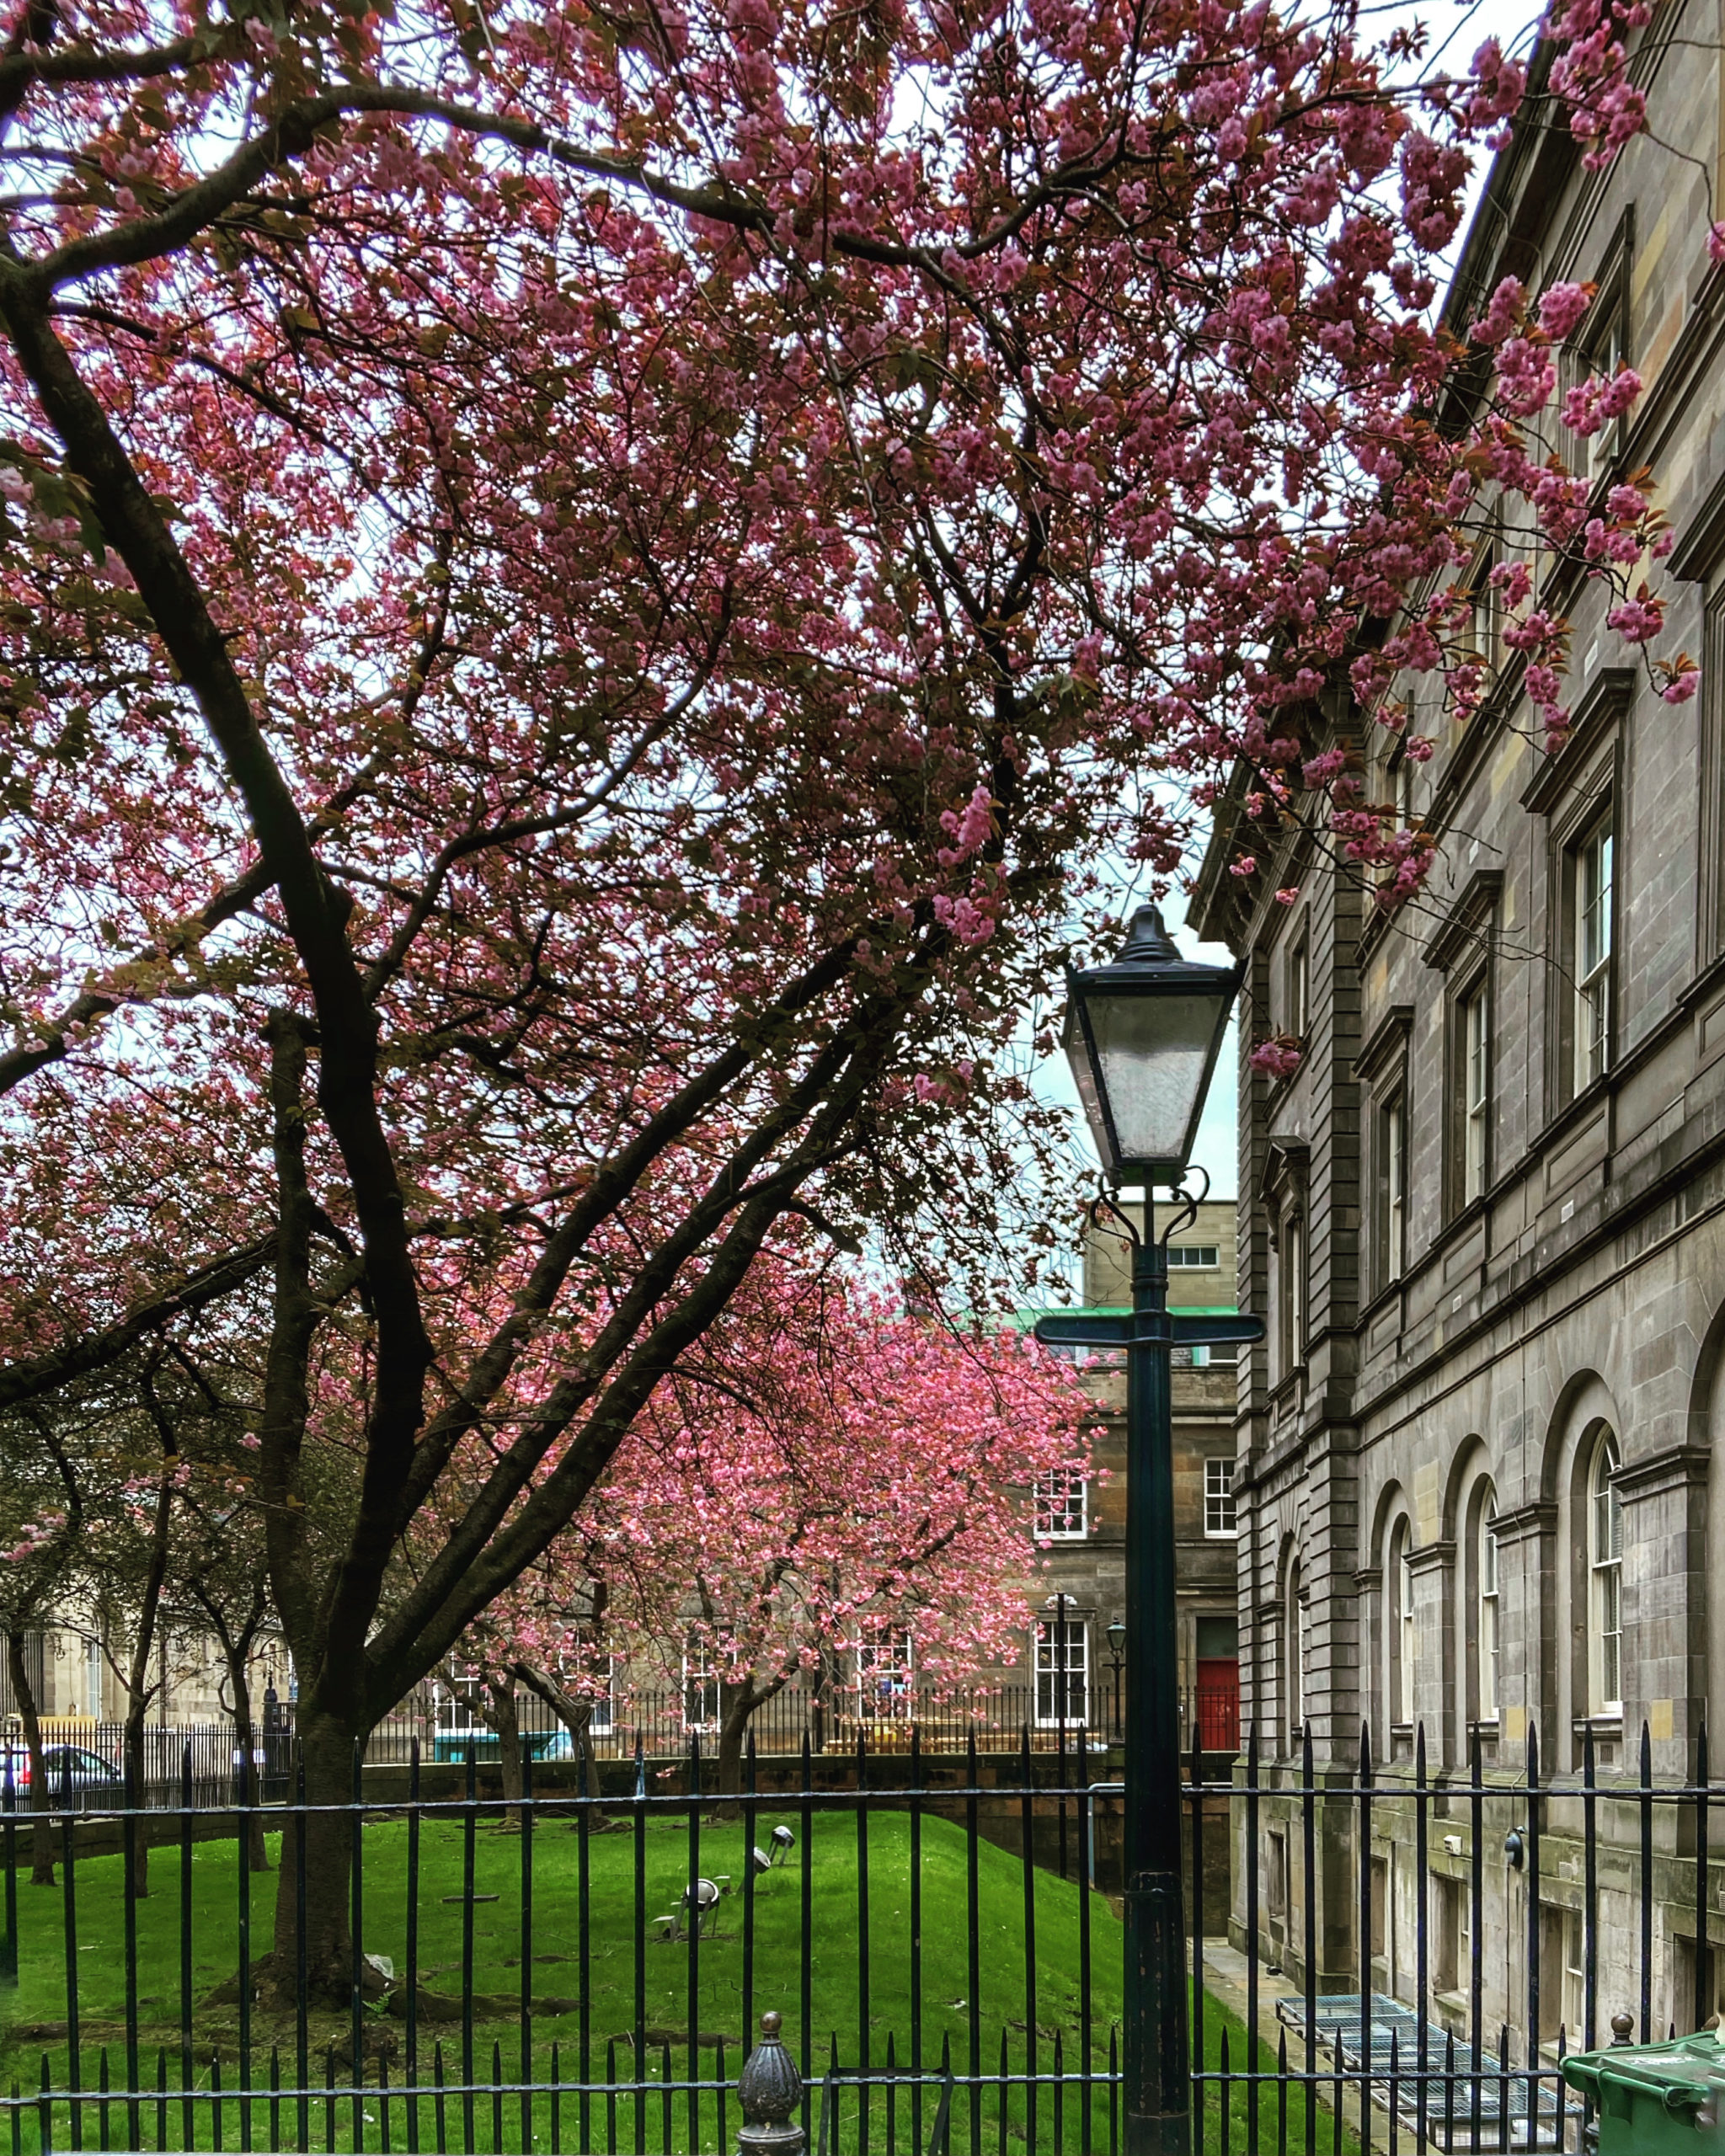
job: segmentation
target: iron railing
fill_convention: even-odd
[[[1063,1721],[1059,1693],[1023,1685],[938,1691],[926,1687],[884,1696],[788,1689],[755,1712],[749,1729],[759,1755],[795,1758],[806,1739],[817,1755],[849,1757],[861,1732],[878,1756],[907,1753],[914,1726],[924,1755],[961,1755],[972,1741],[984,1756],[1015,1753],[1028,1721],[1037,1753],[1103,1748],[1120,1741],[1122,1699],[1107,1679],[1090,1686],[1068,1684]],[[196,1803],[210,1806],[237,1799],[241,1747],[236,1726],[231,1722],[146,1726],[138,1796],[146,1808],[173,1808],[179,1803],[182,1760],[190,1747]],[[718,1740],[713,1721],[692,1715],[681,1691],[649,1690],[619,1696],[587,1731],[586,1740],[600,1760],[686,1758],[695,1747],[711,1758]],[[482,1764],[499,1756],[499,1739],[470,1708],[459,1725],[415,1704],[390,1712],[366,1740],[366,1764],[406,1766],[417,1743],[422,1760],[458,1764],[471,1745]],[[118,1792],[84,1769],[64,1772],[66,1748],[104,1763],[117,1785],[123,1749],[122,1726],[77,1721],[50,1723],[45,1739],[56,1756],[48,1776],[56,1800],[85,1809],[114,1802]],[[1241,1741],[1238,1697],[1233,1690],[1195,1688],[1181,1694],[1182,1736],[1210,1753],[1234,1754]],[[277,1721],[252,1731],[251,1746],[256,1794],[267,1803],[287,1796],[293,1736],[292,1703],[283,1702]],[[520,1731],[537,1760],[568,1762],[579,1757],[579,1744],[542,1700],[524,1694],[516,1700]],[[22,1781],[22,1737],[0,1736],[18,1758]]]
[[[271,1862],[304,1846],[319,1811],[348,1821],[351,1965],[334,1999],[270,1961],[276,1876],[249,1869],[251,1803],[200,1804],[189,1755],[169,1816],[136,1806],[49,1815],[53,1886],[29,1882],[39,1824],[0,1795],[0,2153],[75,2148],[692,2152],[729,2147],[742,2036],[764,2006],[782,2012],[831,2156],[926,2149],[937,2101],[954,2151],[1119,2151],[1120,1929],[1114,1910],[1121,1794],[1082,1741],[1044,1754],[1023,1728],[1015,1758],[878,1750],[862,1732],[843,1776],[809,1744],[788,1764],[749,1754],[740,1794],[715,1797],[703,1759],[653,1768],[643,1752],[628,1790],[589,1799],[562,1779],[505,1805],[494,1768],[470,1755],[453,1787],[417,1753],[387,1802],[367,1798],[357,1758],[348,1803],[312,1807],[299,1794],[264,1812]],[[1473,1738],[1465,1761],[1430,1768],[1421,1732],[1405,1758],[1380,1768],[1364,1735],[1355,1764],[1247,1752],[1225,1779],[1194,1753],[1185,1781],[1196,2149],[1581,2149],[1589,2116],[1561,2075],[1565,2052],[1605,2041],[1613,2016],[1642,2039],[1703,2022],[1718,2003],[1725,1945],[1705,1738],[1689,1781],[1656,1785],[1647,1736],[1629,1772],[1600,1773],[1588,1732],[1577,1773],[1545,1777],[1534,1740],[1512,1765]],[[125,1864],[149,1845],[149,1897],[124,1894]]]
[[[916,1726],[924,1753],[962,1753],[973,1739],[983,1753],[1016,1753],[1027,1723],[1038,1751],[1075,1747],[1081,1733],[1093,1745],[1120,1742],[1124,1700],[1120,1683],[1106,1672],[1094,1681],[951,1688],[920,1687],[871,1692],[857,1689],[788,1687],[754,1711],[748,1727],[760,1754],[795,1757],[806,1739],[816,1753],[847,1754],[863,1732],[877,1752],[908,1749],[910,1729]],[[695,1689],[622,1689],[601,1708],[587,1732],[593,1751],[601,1758],[686,1757],[696,1743],[710,1756],[718,1738],[716,1716]],[[404,1764],[416,1738],[425,1755],[459,1758],[470,1741],[494,1757],[498,1739],[471,1708],[468,1721],[456,1726],[411,1707],[388,1716],[368,1741],[368,1762]],[[1233,1754],[1239,1748],[1241,1725],[1237,1690],[1188,1687],[1179,1694],[1183,1730],[1188,1746],[1194,1732],[1204,1750]],[[521,1730],[543,1758],[547,1740],[563,1757],[567,1731],[542,1700],[525,1694],[516,1700]]]

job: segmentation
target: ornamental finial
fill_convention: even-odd
[[[1114,963],[1178,961],[1179,954],[1165,926],[1158,906],[1146,902],[1135,908],[1130,921],[1126,941]]]
[[[782,2021],[778,2012],[769,2010],[761,2016],[761,2038],[744,2064],[738,2087],[743,2120],[737,2136],[737,2156],[803,2156],[807,2139],[801,2125],[793,2119],[803,2100],[803,2082],[798,2070],[780,2037]]]

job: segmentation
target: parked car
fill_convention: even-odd
[[[123,1791],[123,1777],[119,1769],[99,1754],[79,1746],[55,1742],[43,1748],[44,1770],[51,1800],[57,1800],[67,1788],[76,1799],[119,1801]],[[31,1787],[31,1760],[27,1748],[13,1737],[0,1753],[0,1799],[9,1775],[15,1799],[26,1798]]]

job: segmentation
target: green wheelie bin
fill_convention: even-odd
[[[1725,2043],[1712,2030],[1664,2042],[1637,2046],[1618,2045],[1567,2057],[1562,2070],[1570,2085],[1591,2100],[1597,2121],[1599,2156],[1658,2156],[1661,2151],[1682,2151],[1691,2156],[1714,2146],[1725,2150]]]

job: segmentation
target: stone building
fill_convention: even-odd
[[[45,1726],[54,1737],[108,1728],[122,1721],[126,1712],[125,1686],[115,1675],[95,1625],[85,1614],[69,1607],[25,1636],[26,1677]],[[224,1664],[217,1642],[206,1627],[171,1623],[162,1627],[152,1673],[151,1724],[172,1728],[222,1723],[230,1712]],[[273,1635],[260,1641],[248,1663],[248,1681],[259,1701],[268,1686],[278,1686],[285,1697],[291,1684],[291,1665],[283,1644]],[[9,1679],[0,1658],[0,1726],[9,1726],[18,1713]],[[127,1641],[114,1647],[123,1657],[131,1651]]]
[[[1603,172],[1585,170],[1567,126],[1535,93],[1493,168],[1447,304],[1460,332],[1506,273],[1535,293],[1567,279],[1599,288],[1562,366],[1567,382],[1626,359],[1647,385],[1628,419],[1586,441],[1548,425],[1596,485],[1651,464],[1676,545],[1654,575],[1669,605],[1661,648],[1704,655],[1701,696],[1671,708],[1605,618],[1604,587],[1581,580],[1539,596],[1572,620],[1573,735],[1547,755],[1485,576],[1505,535],[1490,504],[1477,531],[1475,641],[1496,678],[1485,705],[1462,727],[1416,682],[1414,729],[1437,744],[1423,766],[1341,692],[1306,720],[1311,744],[1357,749],[1370,799],[1395,798],[1439,841],[1439,864],[1418,904],[1392,916],[1307,833],[1248,881],[1227,873],[1248,782],[1237,773],[1199,879],[1192,925],[1243,958],[1238,1235],[1241,1303],[1268,1318],[1271,1338],[1242,1361],[1236,1415],[1242,1705],[1274,1775],[1290,1778],[1308,1732],[1319,1775],[1354,1767],[1365,1721],[1387,1780],[1407,1775],[1418,1728],[1434,1782],[1461,1771],[1477,1726],[1487,1776],[1522,1777],[1533,1732],[1544,1771],[1573,1778],[1590,1736],[1601,1782],[1635,1771],[1644,1725],[1657,1780],[1687,1781],[1725,1652],[1725,1497],[1712,1471],[1725,1331],[1725,268],[1709,260],[1710,181],[1725,161],[1725,94],[1713,9],[1672,0],[1639,37],[1634,63],[1651,126]],[[1554,1862],[1531,1913],[1497,1856],[1487,1917],[1505,1953],[1457,1933],[1461,1859],[1434,1839],[1431,1933],[1439,1994],[1472,1951],[1493,1971],[1487,2017],[1521,2015],[1498,1982],[1535,1915],[1553,1970],[1538,2036],[1579,2025],[1579,1890]],[[1393,1804],[1382,1804],[1373,1847],[1375,1974],[1407,1996],[1419,1889]],[[1711,1997],[1725,1973],[1674,1886],[1654,1925],[1654,2023],[1689,2025],[1699,1951]],[[1358,1988],[1350,1827],[1329,1828],[1318,1951],[1326,1983]],[[1277,1876],[1272,1822],[1258,1870],[1262,1920],[1293,1957],[1300,1929]],[[1638,1913],[1632,1865],[1602,1877],[1601,1929],[1627,1940]],[[1279,1031],[1302,1043],[1299,1070],[1274,1081],[1244,1061],[1253,1042]]]
[[[1232,1752],[1238,1729],[1239,1668],[1233,1492],[1235,1374],[1231,1350],[1178,1350],[1173,1380],[1178,1648],[1186,1744],[1195,1732],[1204,1749]],[[1075,1706],[1087,1680],[1093,1723],[1114,1728],[1121,1681],[1108,1629],[1123,1621],[1125,1588],[1125,1379],[1119,1358],[1097,1357],[1087,1365],[1087,1384],[1097,1404],[1099,1434],[1092,1454],[1098,1473],[1085,1487],[1045,1486],[1031,1494],[1048,1568],[1039,1591],[1048,1594],[1049,1614],[1026,1647],[1038,1722],[1047,1723],[1058,1706],[1061,1662]],[[1232,1312],[1236,1210],[1231,1203],[1210,1202],[1170,1241],[1170,1305],[1190,1310]],[[1125,1235],[1104,1229],[1088,1231],[1082,1252],[1082,1305],[1098,1312],[1122,1313],[1130,1307],[1130,1247]],[[1141,1221],[1141,1207],[1128,1205],[1128,1214]]]

